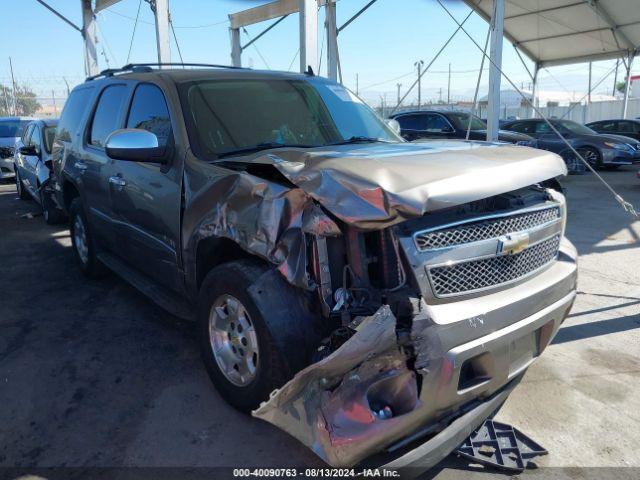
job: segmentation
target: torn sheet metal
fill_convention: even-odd
[[[305,237],[306,233],[325,236],[337,236],[341,234],[338,227],[302,189],[285,186],[242,172],[210,176],[206,188],[192,194],[190,207],[186,210],[184,243],[189,253],[195,256],[195,249],[200,240],[211,237],[221,237],[231,239],[244,249],[275,264],[284,277],[293,285],[307,289],[315,288],[307,273],[307,251]]]
[[[416,411],[419,403],[415,373],[407,368],[405,355],[398,348],[395,330],[396,319],[386,304],[359,325],[356,333],[344,344],[329,356],[303,370],[284,386],[272,394],[270,399],[253,412],[254,416],[269,422],[288,432],[310,448],[325,461],[333,466],[352,466],[392,442],[407,435],[408,429],[415,428],[416,418],[411,413]]]
[[[188,204],[183,221],[183,243],[186,247],[186,255],[195,257],[198,241],[204,238],[221,237],[233,240],[242,248],[273,263],[291,284],[306,289],[314,288],[307,272],[307,254],[305,233],[322,236],[336,236],[341,234],[339,227],[323,210],[352,226],[365,230],[381,229],[427,212],[469,202],[514,190],[566,173],[566,167],[561,158],[554,154],[525,147],[461,142],[416,143],[352,145],[306,149],[278,149],[269,154],[234,158],[235,165],[247,164],[261,169],[261,173],[254,175],[187,158],[186,169],[199,171],[193,175],[188,172],[185,176],[185,198]]]

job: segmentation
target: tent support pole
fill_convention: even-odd
[[[502,64],[503,38],[505,4],[505,0],[495,0],[491,24],[491,42],[490,55],[491,63],[489,75],[489,90],[488,103],[487,126],[487,141],[498,141],[500,110],[500,91],[501,75],[500,71]]]

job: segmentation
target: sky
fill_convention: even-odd
[[[423,60],[427,65],[457,27],[435,0],[379,0],[339,35],[339,48],[344,84],[361,95],[370,104],[379,105],[384,97],[388,104],[395,104],[398,82],[403,95],[416,79],[415,61]],[[65,79],[71,87],[84,81],[83,46],[80,34],[34,0],[0,0],[0,7],[12,25],[22,25],[21,34],[4,38],[0,45],[0,84],[10,84],[9,56],[18,83],[29,85],[38,96],[61,97],[66,93]],[[179,48],[185,62],[230,64],[230,51],[228,14],[267,2],[255,0],[168,0]],[[99,68],[122,66],[128,62],[157,62],[153,14],[144,0],[122,0],[97,16]],[[473,96],[483,53],[460,31],[422,79],[422,100],[446,99],[449,64],[452,71],[450,93],[452,100],[471,100]],[[298,15],[290,15],[243,53],[243,65],[259,69],[298,70]],[[539,80],[540,89],[562,91],[580,98],[587,93],[588,69],[585,63],[541,70]],[[504,41],[503,70],[520,88],[529,89],[530,77],[511,45]],[[80,0],[45,0],[77,25],[81,25]],[[342,24],[366,4],[368,0],[337,0],[338,26]],[[483,46],[489,25],[474,13],[464,27]],[[593,84],[612,71],[615,61],[593,63]],[[459,0],[447,0],[446,5],[461,22],[470,9]],[[241,34],[243,44],[258,34],[272,22],[248,26]],[[612,73],[594,92],[611,95],[613,88]],[[488,82],[488,65],[486,61],[479,96],[486,94]],[[324,40],[324,13],[322,8],[319,17],[319,40]],[[326,47],[322,46],[321,74],[326,73]],[[172,36],[172,60],[179,61],[178,49]],[[406,98],[410,101],[417,99],[417,88]],[[525,59],[530,71],[534,65]],[[140,5],[139,20],[134,22]],[[508,88],[503,79],[503,88]]]

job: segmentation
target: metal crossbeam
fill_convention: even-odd
[[[610,15],[603,5],[602,6],[598,0],[587,0],[588,5],[611,29],[614,36],[617,35],[626,45],[630,50],[635,50],[637,47],[629,38],[625,33],[620,30],[619,26],[615,23]]]
[[[283,16],[260,33],[247,43],[246,44],[241,46],[241,49],[244,50],[263,36],[271,30],[289,16],[289,14]]]
[[[346,22],[340,27],[338,29],[338,33],[339,33],[355,20],[374,4],[377,0],[371,0],[370,2],[361,9]]]
[[[77,30],[78,32],[82,33],[83,29],[79,27],[56,10],[52,7],[42,0],[35,0],[42,5],[54,14],[73,28]]]
[[[265,21],[299,12],[300,0],[278,0],[269,3],[229,15],[230,25],[230,29],[237,29]],[[325,6],[326,0],[318,0],[318,6]]]

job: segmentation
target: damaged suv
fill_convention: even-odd
[[[204,363],[215,386],[230,404],[287,430],[332,466],[353,466],[367,459],[383,465],[430,467],[459,445],[471,431],[500,407],[530,365],[548,345],[573,304],[576,286],[576,251],[564,236],[566,213],[565,197],[549,182],[566,172],[564,162],[555,154],[526,147],[474,142],[406,143],[349,90],[327,79],[308,75],[226,68],[159,70],[146,66],[130,66],[90,79],[72,92],[61,117],[53,149],[57,199],[70,217],[72,241],[78,265],[87,276],[99,275],[107,266],[172,313],[198,320]]]

